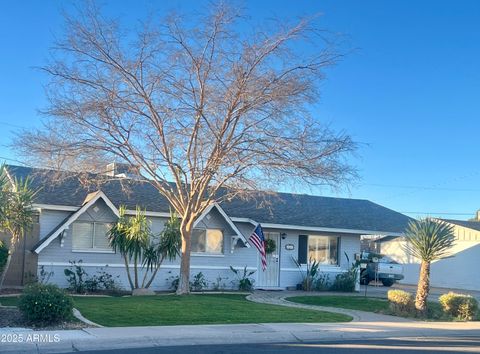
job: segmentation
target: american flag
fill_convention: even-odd
[[[267,264],[265,248],[265,239],[263,231],[260,224],[258,224],[249,238],[249,242],[253,243],[258,250],[259,250],[261,256],[262,268],[264,272],[266,270]]]

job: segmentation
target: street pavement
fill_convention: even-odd
[[[218,354],[223,353],[236,354],[247,353],[251,354],[262,353],[295,354],[312,353],[333,354],[377,354],[387,352],[391,354],[407,354],[420,352],[427,354],[440,353],[444,354],[453,353],[480,353],[480,338],[460,337],[455,339],[445,338],[395,338],[362,340],[320,341],[299,343],[247,344],[199,345],[194,347],[188,346],[151,347],[147,348],[124,349],[72,352],[67,353],[98,354],[152,354],[156,353],[169,354],[190,353],[207,354],[214,353]]]
[[[164,348],[174,346],[192,346],[190,351],[195,352],[200,345],[234,345],[284,343],[289,343],[299,346],[308,342],[363,340],[395,338],[443,337],[451,340],[468,337],[480,339],[480,322],[422,322],[411,321],[409,322],[360,322],[338,323],[290,323],[268,324],[210,325],[98,328],[86,328],[82,330],[52,331],[7,330],[0,328],[0,339],[7,339],[0,343],[0,353],[59,353],[98,350],[114,350],[138,348],[157,348],[158,352],[163,352]],[[21,334],[22,341],[17,340]],[[17,342],[11,342],[14,337]]]

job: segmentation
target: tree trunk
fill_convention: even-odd
[[[155,278],[157,273],[161,266],[165,257],[163,255],[159,263],[155,269],[150,279],[146,285],[145,288],[149,288],[149,287],[152,283]]]
[[[17,236],[16,238],[14,234],[9,241],[9,246],[7,260],[3,270],[0,276],[0,291],[3,287],[3,284],[10,265],[14,251],[15,253],[16,244],[15,240],[19,238]],[[24,275],[22,272],[22,280]]]
[[[138,262],[137,255],[135,252],[134,257],[134,284],[136,289],[139,288],[138,279],[138,267],[137,260]]]
[[[430,262],[422,261],[421,266],[419,280],[418,285],[415,302],[415,306],[417,310],[422,313],[425,313],[427,309],[427,298],[429,294],[430,272]]]
[[[192,220],[186,220],[185,217],[182,221],[180,230],[182,239],[181,254],[181,261],[179,279],[179,284],[176,293],[178,295],[189,294],[190,290],[189,284],[190,268],[191,239],[191,237],[193,222]]]
[[[132,291],[134,288],[134,287],[131,276],[130,272],[129,265],[127,257],[127,255],[124,255],[124,261],[127,274],[127,277]]]
[[[9,250],[8,257],[7,255],[7,260],[5,264],[5,266],[0,276],[0,290],[2,290],[4,281],[12,259],[13,250]],[[23,274],[22,275],[23,277]]]

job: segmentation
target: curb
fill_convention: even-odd
[[[82,315],[78,309],[74,308],[73,309],[73,314],[75,318],[88,325],[100,328],[104,328],[105,327],[94,322],[89,320]]]

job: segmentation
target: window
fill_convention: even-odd
[[[216,229],[208,229],[206,230],[196,229],[192,231],[191,246],[191,251],[195,253],[200,253],[223,254],[223,231]]]
[[[321,264],[328,265],[338,265],[338,252],[339,238],[332,236],[320,236],[308,235],[308,259],[312,259],[315,260]]]
[[[111,226],[110,224],[104,223],[77,222],[73,224],[72,235],[73,250],[95,250],[112,251],[111,247],[110,247],[107,234]]]

